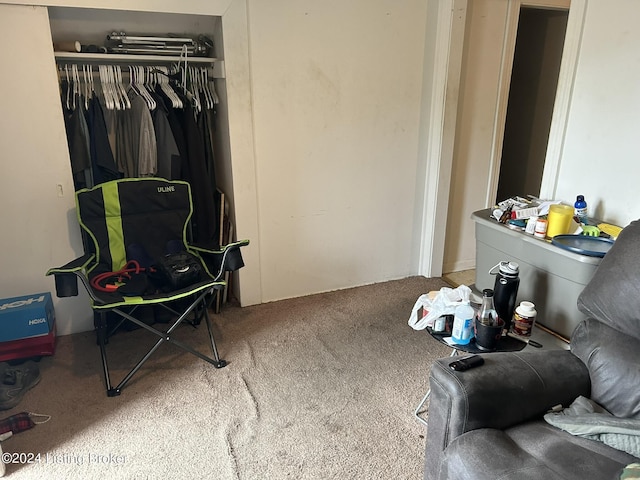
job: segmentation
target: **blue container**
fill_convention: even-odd
[[[455,312],[451,338],[454,343],[460,345],[465,345],[469,343],[474,336],[474,324],[475,310],[468,304],[463,304],[456,307]]]

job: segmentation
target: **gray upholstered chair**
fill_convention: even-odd
[[[544,414],[557,403],[567,407],[579,396],[589,397],[617,417],[640,419],[640,220],[625,228],[578,299],[578,308],[590,318],[578,325],[571,338],[571,350],[486,354],[483,366],[464,372],[455,372],[447,366],[456,359],[440,359],[433,365],[430,378],[431,395],[429,407],[424,479],[516,479],[520,480],[533,479],[617,479],[626,465],[640,460],[626,452],[612,448],[598,441],[572,435],[550,425],[543,418]]]

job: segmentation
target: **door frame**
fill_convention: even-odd
[[[421,110],[421,131],[419,155],[425,162],[424,176],[417,183],[421,204],[422,222],[419,243],[418,274],[428,277],[438,277],[442,276],[447,215],[453,157],[460,78],[465,31],[467,0],[428,0],[427,19],[427,31],[425,41],[425,60],[423,78],[423,104]]]
[[[455,121],[458,104],[457,96],[460,72],[460,59],[466,33],[455,20],[455,7],[464,8],[466,17],[467,0],[430,0],[438,5],[438,19],[435,45],[436,51],[433,68],[433,76],[424,80],[432,89],[427,93],[431,99],[427,114],[429,118],[425,152],[427,167],[423,185],[424,190],[421,239],[418,273],[428,277],[438,277],[442,275],[448,206],[455,135]],[[493,205],[497,190],[508,97],[520,6],[537,6],[541,8],[569,8],[568,20],[545,161],[540,193],[540,198],[554,198],[556,191],[575,76],[588,0],[509,0],[507,19],[507,27],[504,35],[498,101],[493,130],[491,163],[484,207]],[[444,128],[447,119],[453,119],[453,128]],[[437,62],[440,55],[443,61]]]

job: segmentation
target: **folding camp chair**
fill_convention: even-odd
[[[215,250],[189,244],[190,224],[193,208],[190,186],[187,182],[166,180],[158,178],[116,180],[76,192],[76,203],[79,222],[85,234],[85,255],[61,267],[50,269],[46,275],[54,275],[58,298],[78,295],[77,279],[80,278],[90,297],[108,397],[116,396],[158,347],[165,342],[169,342],[220,368],[227,364],[219,358],[208,312],[208,307],[215,294],[225,287],[224,273],[243,267],[240,247],[248,244],[248,240],[235,242]],[[130,322],[160,337],[117,386],[112,387],[107,359],[106,346],[108,338],[125,322]],[[182,322],[198,325],[203,316],[206,324],[213,356],[206,356],[171,335]],[[140,316],[150,311],[164,313],[168,312],[172,319],[161,329],[155,328],[156,322],[143,321]],[[172,257],[184,262],[166,276],[162,275],[161,264]],[[179,286],[171,274],[187,276],[196,271],[196,278],[187,279],[189,285]]]

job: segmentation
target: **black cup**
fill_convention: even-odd
[[[474,327],[476,342],[476,344],[480,349],[490,351],[495,350],[501,337],[504,323],[501,319],[499,320],[500,324],[495,326],[483,325],[477,318],[474,323]]]

